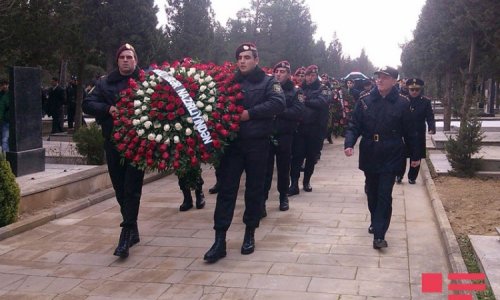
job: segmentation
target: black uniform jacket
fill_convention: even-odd
[[[410,101],[410,107],[415,125],[416,132],[417,136],[417,140],[420,158],[426,158],[426,122],[429,131],[436,131],[434,115],[430,99],[422,96],[419,96],[415,98],[409,97]]]
[[[312,84],[308,85],[304,82],[302,86],[305,98],[305,110],[303,115],[302,124],[307,125],[317,125],[322,128],[326,129],[327,124],[329,115],[329,98],[331,97],[331,93],[327,87],[321,84],[319,80],[315,80]]]
[[[419,159],[419,155],[416,145],[416,134],[412,117],[408,98],[401,96],[398,92],[397,88],[393,87],[389,94],[384,99],[380,94],[377,88],[373,89],[368,93],[364,94],[357,103],[345,137],[344,148],[353,148],[359,136],[361,136],[359,160],[359,168],[364,171],[372,173],[398,172],[401,166],[405,151],[405,143],[410,151],[410,156],[412,161]]]
[[[244,96],[243,105],[249,114],[250,120],[246,121],[240,123],[240,130],[237,137],[241,139],[266,138],[272,134],[273,128],[273,122],[274,116],[284,111],[285,107],[285,97],[280,84],[271,76],[266,75],[264,71],[257,66],[253,71],[246,75],[241,74],[241,72],[237,71],[235,79],[241,86]]]
[[[290,134],[294,133],[302,116],[305,107],[303,102],[304,98],[303,92],[300,88],[296,88],[291,80],[289,80],[282,85],[285,96],[286,104],[286,109],[281,113],[276,116],[275,121],[275,132],[279,135]]]
[[[84,99],[82,105],[82,111],[95,117],[98,124],[102,125],[102,129],[104,138],[110,139],[113,127],[113,121],[112,117],[109,113],[109,108],[115,105],[119,99],[119,92],[127,88],[128,84],[129,78],[138,78],[139,68],[136,68],[132,74],[125,76],[121,75],[118,70],[114,70],[107,76],[103,76],[97,81],[95,86]]]

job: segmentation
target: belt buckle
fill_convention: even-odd
[[[373,138],[375,142],[379,142],[379,134],[375,134],[374,133]]]

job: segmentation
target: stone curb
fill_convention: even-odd
[[[70,203],[51,209],[50,211],[31,216],[21,221],[0,228],[0,240],[2,240],[32,229],[45,224],[51,221],[65,216],[106,200],[115,196],[113,188],[108,188],[80,199],[72,201]],[[164,177],[170,175],[167,173],[151,173],[145,175],[144,184],[150,183]]]
[[[432,178],[426,160],[421,160],[421,172],[437,221],[440,229],[441,237],[447,253],[448,260],[452,273],[468,273],[467,268],[461,254],[460,248],[446,213],[436,189],[434,182]]]

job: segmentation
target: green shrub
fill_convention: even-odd
[[[86,157],[87,164],[92,165],[99,165],[104,164],[104,152],[103,148],[104,140],[101,129],[95,122],[86,127],[80,127],[73,135],[73,140],[76,144],[77,151],[83,156]]]
[[[481,142],[484,137],[481,128],[481,122],[475,115],[461,122],[461,125],[457,137],[449,137],[445,145],[446,155],[452,167],[450,174],[460,177],[473,177],[478,167],[479,159],[473,159],[472,156],[480,151],[481,147]]]
[[[11,170],[9,162],[6,160],[4,155],[0,153],[0,227],[5,226],[14,222],[17,220],[20,200],[20,189]]]

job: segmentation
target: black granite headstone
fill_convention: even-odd
[[[10,133],[9,144],[10,150],[7,154],[7,159],[10,163],[13,173],[18,176],[44,171],[45,169],[45,151],[42,140],[42,126],[41,117],[42,113],[40,69],[27,67],[11,67],[9,89],[11,94],[10,113]]]

